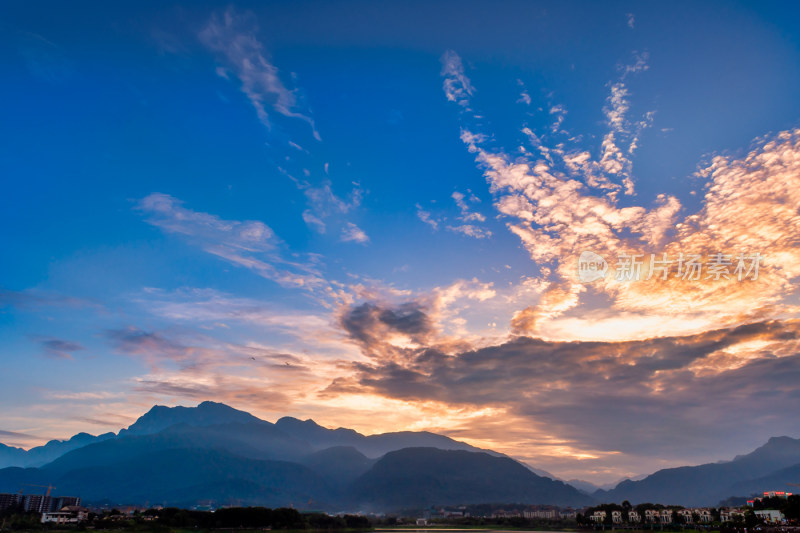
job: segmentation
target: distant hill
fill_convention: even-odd
[[[643,475],[640,475],[628,478],[622,478],[610,483],[605,483],[601,485],[597,485],[591,482],[579,479],[571,479],[564,482],[587,494],[592,494],[599,490],[606,491],[610,490],[617,486],[620,483],[627,480],[636,481],[646,478],[647,474]]]
[[[782,469],[765,476],[736,483],[731,487],[730,492],[732,496],[749,496],[755,493],[759,494],[767,490],[782,490],[796,493],[798,491],[796,486],[800,481],[800,463],[790,467]],[[788,485],[793,484],[793,486]]]
[[[537,475],[515,461],[505,457],[497,457],[484,453],[428,448],[407,448],[386,454],[368,471],[353,482],[350,496],[363,506],[373,506],[377,509],[399,509],[424,508],[434,502],[441,505],[469,504],[495,502],[507,502],[551,504],[579,506],[591,503],[591,498],[565,483]]]
[[[117,437],[112,432],[97,436],[90,435],[86,433],[80,433],[67,440],[52,440],[45,445],[32,448],[27,451],[21,448],[10,447],[0,443],[0,468],[8,466],[31,467],[37,467],[48,463],[68,452],[96,442],[100,442]]]
[[[333,487],[344,488],[360,476],[370,470],[377,460],[368,458],[353,447],[336,446],[312,454],[299,460],[299,462],[319,474]]]
[[[111,464],[77,467],[64,472],[55,471],[49,466],[35,472],[40,482],[45,475],[48,481],[54,479],[59,493],[80,495],[85,501],[97,501],[110,497],[116,502],[135,503],[148,502],[179,506],[189,506],[203,500],[212,500],[241,505],[262,505],[272,507],[295,505],[304,506],[310,501],[320,507],[331,505],[336,499],[334,493],[323,479],[308,468],[295,463],[280,461],[263,461],[247,459],[222,451],[202,449],[170,449],[150,452]]]
[[[546,477],[551,479],[560,481],[564,481],[553,474],[545,470],[536,468],[531,466],[526,463],[523,463],[523,466],[525,466],[531,471],[537,475],[542,477]],[[499,456],[504,456],[506,455],[500,454],[496,454]],[[488,453],[494,453],[489,451]]]
[[[620,502],[628,499],[631,503],[656,502],[693,506],[714,505],[731,496],[746,496],[754,492],[762,492],[766,490],[787,490],[787,483],[799,481],[791,468],[800,465],[800,440],[787,437],[773,437],[765,444],[749,454],[735,457],[732,461],[660,470],[638,481],[625,480],[609,491],[598,491],[592,494],[597,500],[607,502]]]
[[[432,447],[440,449],[453,450],[482,451],[499,456],[503,454],[487,450],[483,450],[445,436],[427,432],[394,432],[365,436],[351,429],[340,428],[336,429],[330,429],[322,427],[312,420],[302,421],[292,417],[283,417],[275,423],[275,427],[294,437],[314,444],[318,449],[322,449],[336,446],[347,446],[355,448],[368,457],[375,458],[382,456],[388,452],[410,447]]]
[[[76,436],[59,456],[38,468],[7,468],[0,470],[0,492],[16,492],[26,484],[56,485],[59,494],[76,494],[88,502],[106,500],[118,504],[143,504],[190,505],[202,500],[212,500],[220,504],[283,506],[332,510],[393,509],[411,502],[425,506],[442,504],[504,502],[573,504],[590,502],[587,497],[568,485],[532,473],[529,468],[495,452],[486,452],[444,436],[426,432],[403,432],[366,436],[349,429],[327,429],[313,422],[286,417],[273,424],[220,403],[204,402],[193,408],[156,406],[119,434],[98,437]],[[431,485],[417,485],[412,498],[396,483],[399,471]],[[386,487],[377,492],[369,487]]]
[[[0,465],[7,466],[23,466],[25,456],[28,452],[21,448],[9,446],[0,443]]]
[[[600,489],[600,487],[590,482],[578,479],[572,479],[565,482],[575,488],[581,492],[585,494],[590,495]]]

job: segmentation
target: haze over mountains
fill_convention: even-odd
[[[441,435],[425,432],[401,432],[366,436],[349,429],[327,429],[314,422],[285,417],[273,424],[219,403],[205,402],[194,408],[156,406],[117,436],[81,437],[82,446],[64,447],[61,455],[38,468],[9,467],[0,470],[0,492],[16,492],[26,484],[57,486],[59,494],[78,494],[86,501],[121,503],[191,505],[206,499],[222,504],[281,506],[334,510],[387,510],[420,506],[510,501],[580,506],[591,502],[591,498],[562,482],[538,475],[522,464],[495,452],[481,450]],[[16,451],[4,465],[34,466],[32,452]],[[35,452],[36,461],[43,454]]]
[[[482,450],[444,436],[426,432],[401,432],[367,436],[350,429],[327,429],[311,421],[285,417],[273,424],[220,403],[204,402],[194,408],[155,406],[127,429],[95,437],[82,433],[67,441],[55,441],[27,451],[0,445],[0,492],[17,492],[27,484],[56,486],[59,494],[79,495],[87,502],[105,501],[116,504],[161,504],[187,506],[210,499],[219,504],[282,506],[291,505],[303,509],[387,511],[441,505],[485,503],[555,504],[561,506],[581,506],[599,502],[654,502],[692,506],[713,505],[730,496],[745,496],[766,490],[787,490],[787,483],[800,482],[800,440],[787,437],[773,438],[755,451],[726,462],[661,470],[637,481],[626,480],[607,490],[594,490],[591,484],[574,480],[571,485],[496,452]]]
[[[691,506],[711,506],[731,496],[747,496],[769,490],[791,491],[790,483],[800,483],[800,440],[787,437],[773,437],[764,445],[749,454],[738,456],[730,461],[660,470],[638,481],[625,480],[609,491],[597,491],[593,495],[597,500],[620,502],[627,499],[632,503],[660,502]]]
[[[34,447],[29,450],[8,446],[0,443],[0,467],[13,466],[37,467],[48,463],[66,453],[92,443],[116,437],[113,433],[107,433],[99,436],[95,436],[84,433],[80,433],[65,441],[53,440],[42,446]]]

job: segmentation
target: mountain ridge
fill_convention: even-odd
[[[445,436],[427,432],[394,432],[366,436],[347,428],[328,429],[310,420],[283,417],[273,424],[223,404],[204,402],[195,407],[154,407],[117,435],[100,440],[80,437],[87,445],[72,449],[38,468],[11,467],[0,470],[0,492],[16,492],[20,486],[52,484],[82,497],[85,501],[110,500],[119,504],[141,504],[145,501],[160,501],[165,504],[188,505],[200,500],[212,500],[224,504],[312,507],[335,511],[345,506],[350,509],[396,509],[403,502],[424,503],[423,507],[466,498],[470,502],[479,502],[482,493],[485,497],[507,496],[516,502],[539,503],[588,503],[592,499],[569,486],[531,472],[529,467],[494,451],[480,449]],[[413,469],[420,457],[436,456],[437,460],[428,460],[424,477],[437,487],[420,500],[418,488],[398,489],[397,485],[382,478]],[[387,499],[371,490],[362,490],[365,481],[395,487]],[[474,471],[468,483],[457,482],[463,472]],[[501,472],[510,473],[513,484],[502,478]],[[388,460],[392,468],[382,471]]]
[[[368,494],[374,495],[373,502],[381,508],[405,509],[414,508],[424,508],[428,502],[435,501],[440,505],[463,505],[494,502],[535,502],[539,504],[555,504],[563,506],[579,506],[591,503],[591,498],[565,483],[536,475],[520,463],[507,457],[499,457],[481,452],[469,452],[461,450],[442,450],[434,448],[405,448],[400,450],[387,453],[367,472],[354,481],[352,493],[357,499]]]
[[[643,503],[647,501],[691,506],[712,505],[732,496],[739,497],[766,490],[786,490],[785,483],[797,482],[800,475],[800,440],[785,436],[773,437],[753,451],[724,461],[662,470],[595,490],[593,484],[577,479],[566,482],[549,473],[490,450],[484,450],[436,433],[403,431],[366,435],[349,428],[327,428],[310,419],[302,420],[286,415],[273,423],[221,403],[206,401],[192,407],[155,405],[126,429],[96,436],[81,432],[66,440],[55,440],[29,450],[0,445],[0,491],[15,492],[25,483],[83,489],[92,494],[93,487],[69,484],[92,471],[97,479],[118,480],[113,470],[128,468],[135,477],[137,469],[132,466],[143,461],[160,461],[182,449],[195,464],[190,468],[186,458],[172,474],[180,477],[185,470],[197,483],[191,487],[176,485],[156,492],[177,503],[184,503],[184,496],[204,494],[210,499],[248,500],[250,492],[272,503],[287,495],[307,495],[313,501],[371,507],[389,505],[390,499],[403,504],[420,503],[414,494],[397,492],[399,484],[380,477],[411,474],[424,457],[438,457],[447,464],[476,465],[485,471],[484,497],[516,497],[515,502],[549,503],[543,487],[559,495],[560,503],[601,501]],[[457,495],[472,502],[480,486],[475,479],[460,480],[458,468],[445,468],[428,461],[427,472],[416,471],[417,481],[431,484],[423,491],[415,491],[435,500],[427,503],[440,504],[457,500]],[[240,476],[231,480],[209,466],[207,479],[192,477],[204,471],[203,456],[214,457]],[[506,471],[510,464],[517,465],[507,472],[517,492],[504,492],[494,485],[496,472]],[[290,482],[278,483],[275,472],[293,472],[306,483],[318,483],[324,490]],[[140,493],[122,491],[116,494],[121,503],[142,503],[127,501]],[[374,486],[393,496],[381,499]],[[262,473],[253,479],[246,468]],[[139,485],[147,487],[148,479],[141,479]],[[398,457],[408,463],[397,467]],[[272,488],[258,483],[273,483]]]
[[[287,415],[272,423],[219,402],[204,401],[193,407],[155,405],[128,427],[122,429],[116,434],[111,432],[96,436],[81,432],[66,440],[52,440],[45,445],[25,450],[0,444],[0,468],[12,466],[26,467],[44,465],[73,450],[95,443],[116,438],[154,434],[167,430],[172,426],[183,424],[193,427],[205,427],[220,426],[235,423],[260,425],[265,432],[272,428],[294,437],[313,437],[318,444],[317,450],[339,445],[360,448],[365,455],[376,458],[401,447],[427,445],[448,449],[462,449],[485,452],[501,456],[499,452],[481,449],[445,436],[425,431],[419,432],[404,431],[365,435],[348,428],[329,429],[311,419],[301,420]],[[47,448],[48,454],[36,451]],[[406,438],[404,445],[396,443]]]
[[[598,490],[592,494],[596,499],[606,501],[619,501],[628,500],[632,503],[661,502],[690,506],[710,506],[732,496],[748,496],[754,492],[762,492],[768,490],[786,490],[786,484],[798,481],[788,478],[788,472],[771,479],[773,483],[779,483],[779,487],[761,485],[757,480],[791,468],[800,464],[800,439],[783,436],[770,438],[766,443],[747,454],[739,455],[729,461],[671,468],[659,470],[639,480],[624,480],[611,490]],[[750,493],[740,494],[748,486]]]

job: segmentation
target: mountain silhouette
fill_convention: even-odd
[[[510,458],[457,450],[444,450],[433,448],[407,448],[387,453],[368,471],[353,482],[350,496],[360,503],[366,502],[378,509],[415,509],[427,507],[432,502],[443,505],[469,504],[495,502],[553,504],[565,506],[579,506],[591,503],[591,498],[562,482],[539,476]]]
[[[218,504],[280,506],[332,510],[395,509],[413,504],[423,507],[455,503],[486,503],[498,501],[571,505],[590,502],[590,498],[567,485],[535,474],[526,466],[495,452],[482,450],[447,437],[427,432],[398,432],[366,436],[348,428],[328,429],[312,421],[285,417],[273,424],[220,403],[204,402],[193,408],[155,406],[129,427],[114,435],[71,439],[75,447],[37,468],[8,467],[0,470],[0,492],[15,492],[27,484],[57,486],[59,494],[75,494],[87,502],[104,501],[122,505],[152,503],[183,506],[211,500]]]
[[[0,443],[0,467],[8,466],[37,467],[48,463],[68,452],[96,442],[101,442],[115,437],[115,433],[108,433],[96,436],[85,433],[79,433],[67,440],[52,440],[44,445],[25,450],[21,448],[11,447]]]
[[[185,506],[210,499],[218,504],[283,506],[332,510],[392,510],[475,503],[511,503],[577,506],[600,502],[650,502],[708,507],[732,496],[747,496],[769,490],[787,490],[787,484],[800,482],[800,439],[773,437],[758,449],[729,461],[661,470],[637,480],[624,480],[609,490],[598,490],[587,496],[591,484],[573,481],[584,493],[546,473],[490,450],[482,450],[442,435],[428,432],[395,432],[368,436],[347,428],[328,429],[311,420],[283,417],[274,424],[221,403],[204,402],[195,407],[155,406],[123,431],[96,436],[81,433],[66,441],[54,441],[29,450],[0,445],[0,484],[0,492],[16,492],[28,485],[56,485],[59,494],[80,495],[86,502],[103,501],[124,504],[156,503]]]
[[[799,481],[791,468],[800,465],[800,439],[785,437],[771,437],[767,443],[748,454],[735,457],[732,461],[666,469],[660,470],[638,481],[625,480],[609,491],[597,491],[592,495],[600,501],[617,502],[628,500],[632,503],[657,502],[690,506],[712,506],[731,496],[745,496],[770,490],[787,490],[787,484]]]

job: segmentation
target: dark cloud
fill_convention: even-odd
[[[147,380],[140,380],[135,388],[138,391],[153,393],[163,395],[193,398],[205,398],[214,397],[209,395],[209,388],[192,385],[182,385],[167,381]]]
[[[249,409],[262,409],[279,411],[291,403],[288,396],[279,391],[267,390],[260,386],[246,385],[232,378],[218,376],[208,382],[200,384],[194,382],[144,379],[138,380],[135,390],[170,397],[189,398],[204,401],[210,398],[232,405],[247,405]]]
[[[386,334],[393,332],[405,334],[417,341],[423,340],[432,330],[432,322],[425,311],[424,306],[416,302],[409,302],[393,307],[365,302],[360,305],[349,308],[343,315],[341,319],[341,324],[351,338],[365,345],[372,345],[382,341]]]
[[[190,345],[178,340],[172,339],[159,332],[148,332],[132,326],[124,329],[106,331],[106,335],[117,351],[129,355],[140,356],[155,365],[165,360],[178,364],[184,369],[199,369],[206,365],[216,357],[221,355],[218,351],[211,348]],[[199,337],[196,341],[204,341]]]
[[[105,413],[100,415],[102,417],[75,417],[74,420],[105,427],[126,427],[135,422],[135,418],[133,418],[117,415],[110,413]]]
[[[223,402],[266,410],[280,411],[292,403],[289,393],[284,390],[276,390],[275,384],[298,378],[314,378],[313,373],[300,357],[288,353],[255,346],[221,342],[198,333],[185,330],[171,330],[164,332],[153,332],[131,327],[123,329],[106,331],[106,335],[118,352],[143,358],[155,368],[150,376],[137,379],[133,391],[157,395],[164,401],[173,401],[177,398],[204,401],[210,398]]]
[[[165,337],[158,333],[152,333],[133,327],[124,329],[112,330],[107,331],[108,338],[112,340],[116,348],[123,353],[132,354],[155,353],[174,356],[181,357],[186,353],[187,347],[179,343]]]
[[[0,429],[0,436],[7,437],[11,437],[27,439],[41,439],[41,437],[20,432],[9,431]]]
[[[306,365],[304,360],[290,353],[249,346],[241,346],[236,349],[241,352],[247,357],[255,361],[257,364],[266,366],[276,371],[291,371],[295,372],[300,371],[306,372],[310,370]]]
[[[678,457],[699,457],[712,451],[716,454],[731,449],[758,445],[774,434],[800,431],[795,414],[800,411],[800,342],[800,320],[760,322],[683,337],[674,336],[622,342],[554,342],[520,336],[506,343],[451,355],[430,348],[418,350],[404,362],[396,359],[354,364],[354,378],[337,380],[328,387],[326,395],[359,390],[410,401],[433,400],[453,405],[498,406],[530,423],[531,431],[544,431],[584,449],[618,451],[628,454],[663,458]],[[751,348],[756,341],[761,348]]]
[[[35,310],[44,307],[54,306],[82,308],[90,307],[98,309],[103,308],[97,303],[55,293],[42,292],[34,289],[21,291],[16,291],[0,289],[0,307],[14,307],[18,309],[29,310]]]
[[[43,338],[37,337],[36,339],[40,344],[43,350],[44,354],[50,357],[66,359],[72,359],[72,353],[77,351],[84,350],[83,346],[77,343],[65,340],[54,338]]]

